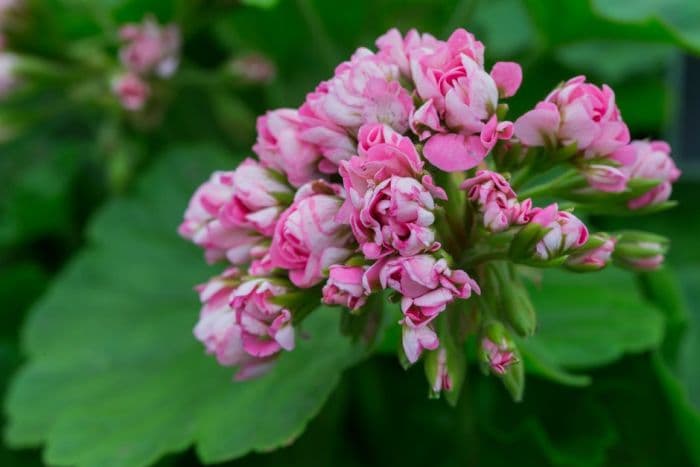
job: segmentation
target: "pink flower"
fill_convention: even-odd
[[[453,383],[448,371],[447,362],[447,352],[444,347],[438,348],[437,363],[434,374],[432,376],[432,389],[434,393],[439,393],[442,391],[448,392],[452,390]]]
[[[203,304],[198,322],[194,329],[194,336],[203,343],[208,353],[214,354],[221,365],[230,366],[239,366],[239,370],[236,375],[237,380],[247,379],[262,374],[270,368],[273,362],[272,358],[256,358],[247,353],[243,347],[242,330],[236,322],[235,312],[229,306],[230,298],[240,281],[240,272],[235,268],[229,268],[223,274],[212,279],[208,283],[197,287]]]
[[[353,55],[350,61],[342,63],[336,68],[334,77],[327,82],[328,93],[320,104],[325,115],[337,125],[355,132],[365,123],[384,123],[401,133],[408,129],[408,119],[413,107],[412,100],[406,90],[402,88],[398,82],[398,67],[383,60],[367,49],[360,48]]]
[[[472,292],[480,293],[479,285],[462,270],[450,270],[445,259],[436,259],[433,255],[423,254],[410,257],[399,257],[388,260],[385,264],[377,263],[369,268],[379,268],[379,280],[382,288],[390,288],[402,294],[401,308],[407,318],[415,325],[427,323],[445,309],[446,305],[456,298],[466,299],[470,297]]]
[[[416,363],[424,350],[434,350],[438,348],[439,344],[439,339],[431,324],[414,326],[409,322],[403,319],[402,336],[402,346],[407,359],[411,364]]]
[[[517,362],[515,355],[508,344],[505,339],[501,343],[496,343],[487,338],[482,338],[482,350],[489,365],[492,370],[499,375],[503,375],[511,365]]]
[[[288,292],[285,286],[277,284],[265,278],[256,278],[242,283],[235,289],[231,295],[230,305],[236,315],[236,323],[241,329],[241,341],[243,349],[248,355],[257,358],[267,358],[283,350],[292,351],[295,344],[295,333],[292,324],[292,316],[290,311],[282,306],[275,303],[272,299]]]
[[[398,67],[382,59],[367,49],[361,48],[356,51],[350,61],[343,63],[336,68],[334,77],[318,86],[315,92],[309,94],[300,110],[304,129],[302,136],[304,140],[315,145],[326,159],[326,163],[320,167],[324,173],[333,173],[341,161],[349,159],[355,152],[355,145],[352,138],[364,123],[383,123],[403,134],[408,128],[408,120],[413,107],[413,102],[409,94],[398,82]]]
[[[617,193],[624,191],[627,186],[628,176],[619,168],[603,164],[591,164],[584,169],[583,173],[589,185],[594,189],[602,192]]]
[[[150,95],[150,86],[137,75],[132,73],[128,73],[117,78],[112,85],[112,90],[118,98],[123,108],[130,111],[137,111],[143,108]]]
[[[588,231],[586,227],[579,219],[569,212],[563,211],[559,211],[557,204],[553,204],[543,209],[539,208],[532,209],[532,216],[530,222],[541,225],[549,230],[537,244],[535,251],[535,255],[543,260],[549,260],[563,255],[584,245],[588,239]]]
[[[226,258],[234,264],[241,264],[247,262],[250,258],[264,254],[265,250],[260,244],[263,237],[252,229],[236,225],[231,222],[230,209],[226,207],[232,202],[235,192],[234,180],[235,172],[215,172],[208,181],[201,185],[193,195],[185,212],[184,219],[178,230],[182,236],[193,241],[197,245],[204,248],[207,261],[212,263]],[[223,215],[225,210],[229,213],[224,220]]]
[[[606,84],[601,88],[585,82],[585,76],[579,76],[571,79],[548,95],[545,100],[537,104],[534,110],[528,112],[515,121],[515,134],[523,144],[530,146],[554,145],[558,143],[564,145],[576,144],[578,149],[587,158],[609,155],[629,142],[629,132],[626,124],[622,121],[619,110],[616,105],[613,91]]]
[[[589,271],[602,269],[610,262],[611,256],[615,248],[616,239],[612,237],[593,235],[589,241],[580,252],[576,252],[572,254],[567,258],[566,265],[573,269],[585,271]],[[588,245],[595,240],[595,246],[590,249]]]
[[[298,190],[293,203],[282,215],[278,222],[273,236],[270,254],[272,266],[289,270],[289,277],[296,286],[304,288],[310,287],[321,281],[331,265],[340,263],[350,255],[351,251],[349,244],[351,234],[347,226],[338,223],[335,219],[343,202],[340,196],[341,190],[338,186],[318,181],[303,186]]]
[[[402,75],[410,78],[410,56],[413,51],[423,47],[434,48],[442,43],[429,34],[420,34],[415,29],[411,29],[403,38],[400,32],[394,28],[378,38],[376,42],[379,56],[386,61],[397,65]]]
[[[516,195],[509,184],[502,175],[488,170],[479,170],[475,177],[466,180],[461,184],[460,188],[466,191],[468,199],[477,205],[483,218],[483,226],[493,232],[500,232],[513,225],[524,224],[528,222],[532,204],[530,200],[519,203]]]
[[[292,200],[293,194],[290,188],[285,182],[281,174],[265,168],[253,159],[247,159],[232,173],[232,180],[234,188],[233,194],[223,207],[219,217],[225,227],[243,227],[252,229],[266,236],[271,236],[274,230],[277,219],[288,203],[282,201],[286,199]]]
[[[628,205],[630,209],[639,209],[643,207],[662,203],[670,197],[673,183],[680,177],[681,173],[670,156],[670,147],[665,141],[635,141],[620,149],[611,157],[622,165],[621,170],[629,179],[658,180],[659,184],[640,196],[629,201]]]
[[[431,131],[439,132],[428,139],[424,149],[424,156],[434,165],[442,170],[449,171],[469,170],[479,164],[493,147],[499,138],[508,139],[512,133],[512,124],[508,122],[498,122],[495,113],[498,105],[499,87],[495,79],[483,69],[483,45],[464,29],[456,30],[447,42],[415,50],[410,57],[411,74],[415,83],[417,94],[426,102],[411,116],[411,126],[421,139],[426,139]],[[518,64],[506,63],[494,68],[495,75],[500,81],[503,95],[515,92],[521,78]],[[444,135],[445,127],[454,132]]]
[[[368,124],[360,128],[358,148],[359,156],[354,156],[348,161],[341,162],[339,172],[343,179],[343,184],[349,199],[355,205],[361,204],[367,190],[388,179],[393,176],[408,177],[418,177],[423,169],[423,163],[415,147],[409,138],[402,136],[384,124]]]
[[[134,73],[143,74],[154,73],[163,78],[171,77],[179,64],[180,34],[179,29],[174,25],[163,27],[158,24],[151,18],[147,18],[140,24],[129,24],[122,27],[120,31],[120,37],[125,43],[120,52],[121,60],[125,67]]]
[[[403,256],[411,256],[421,252],[433,250],[440,246],[435,242],[435,233],[431,227],[435,220],[433,213],[435,206],[432,195],[421,183],[413,178],[393,176],[374,187],[368,189],[360,203],[356,204],[350,218],[350,225],[363,253],[367,258],[376,259],[397,252]]]
[[[437,337],[429,325],[434,318],[446,308],[447,304],[458,298],[466,299],[470,297],[472,292],[480,293],[478,284],[463,271],[459,270],[451,271],[444,259],[437,260],[433,255],[418,255],[413,257],[397,258],[378,262],[369,268],[366,275],[370,276],[378,274],[381,288],[390,288],[402,294],[401,307],[404,317],[401,322],[404,326],[403,344],[406,355],[411,363],[417,361],[423,349],[436,349],[438,342]]]
[[[298,111],[293,109],[280,109],[268,112],[257,119],[257,140],[252,149],[267,167],[273,168],[286,174],[289,181],[293,186],[297,187],[319,177],[318,164],[321,155],[314,146],[301,138],[302,126]]]
[[[323,157],[319,164],[320,172],[331,174],[336,172],[338,164],[356,154],[356,145],[348,131],[334,122],[326,113],[323,107],[329,91],[329,83],[326,81],[319,84],[314,92],[307,94],[305,102],[299,109],[299,115],[302,126],[300,136],[302,140],[314,146]]]
[[[329,268],[329,275],[328,280],[323,289],[323,302],[330,305],[341,305],[353,310],[360,308],[366,301],[366,297],[365,290],[363,286],[363,279],[365,268],[361,266],[354,266],[334,265]]]

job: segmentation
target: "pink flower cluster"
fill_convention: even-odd
[[[594,188],[607,194],[624,192],[630,180],[659,178],[660,183],[628,203],[630,210],[664,201],[679,174],[664,143],[631,142],[609,87],[598,88],[579,76],[564,84],[513,124],[502,118],[508,106],[500,101],[515,94],[522,79],[519,64],[498,62],[487,72],[484,67],[484,45],[462,28],[443,41],[412,30],[404,36],[394,29],[377,39],[377,53],[361,47],[296,108],[271,110],[257,120],[256,159],[247,159],[232,171],[215,172],[193,195],[178,232],[203,249],[208,262],[226,261],[230,268],[199,289],[203,308],[194,334],[223,365],[239,366],[238,379],[255,375],[267,370],[282,351],[293,350],[299,323],[318,302],[342,306],[357,315],[367,312],[369,295],[382,292],[399,304],[403,354],[411,364],[428,354],[436,373],[430,377],[435,391],[450,391],[455,380],[454,347],[445,341],[454,337],[441,315],[474,308],[449,306],[481,293],[484,277],[479,265],[492,259],[545,267],[564,264],[572,270],[602,269],[613,257],[616,237],[591,236],[582,221],[556,204],[537,208],[531,198],[519,198],[513,186],[487,156],[498,146],[541,147],[551,151],[573,146],[576,163]],[[164,37],[146,28],[125,31],[130,45],[122,52],[125,63],[157,74],[167,46],[152,52],[150,41]],[[504,374],[517,360],[513,342],[482,338],[482,352],[494,373]],[[642,260],[633,257],[640,249],[631,244],[614,261],[629,266],[651,263],[655,251],[644,250]],[[492,311],[491,322],[501,319]]]
[[[670,197],[672,183],[679,179],[680,173],[670,156],[670,148],[666,142],[630,141],[630,133],[615,102],[614,92],[606,85],[600,87],[586,82],[584,75],[569,80],[553,91],[533,109],[516,120],[513,133],[519,141],[528,147],[542,147],[573,146],[577,152],[577,164],[592,189],[607,193],[619,193],[627,191],[630,181],[638,180],[656,180],[658,184],[644,193],[628,201],[628,208],[634,210],[663,203]]]
[[[152,17],[146,17],[141,24],[128,24],[123,26],[119,32],[123,45],[119,52],[120,59],[125,71],[114,79],[112,85],[113,91],[124,108],[131,111],[141,110],[149,99],[151,92],[149,81],[150,77],[169,78],[174,74],[179,64],[180,43],[181,41],[179,29],[176,25],[161,26]]]

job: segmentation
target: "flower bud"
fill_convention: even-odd
[[[3,98],[10,94],[19,84],[17,69],[19,60],[17,56],[11,53],[0,51],[0,98]]]
[[[624,191],[627,185],[628,177],[622,170],[608,165],[600,164],[592,164],[583,169],[583,174],[590,186],[597,191],[608,193],[619,193]]]
[[[533,209],[530,225],[537,224],[546,229],[546,233],[539,238],[531,255],[533,260],[541,262],[547,262],[558,259],[567,254],[572,250],[577,249],[584,245],[588,239],[588,231],[586,227],[579,219],[569,212],[565,211],[560,211],[555,203],[543,209]]]
[[[229,71],[235,77],[250,83],[267,83],[273,80],[277,74],[277,70],[273,62],[267,56],[257,53],[251,53],[232,60],[229,65]]]
[[[596,271],[604,268],[610,261],[611,256],[615,248],[616,239],[604,233],[598,233],[591,236],[586,244],[573,254],[568,257],[566,263],[566,267],[571,270],[581,272]]]
[[[363,285],[363,279],[365,267],[357,266],[333,265],[329,269],[329,277],[323,289],[323,302],[332,305],[341,305],[353,310],[357,310],[365,304],[367,298],[365,292]]]
[[[480,358],[492,372],[498,375],[503,375],[508,371],[510,367],[518,362],[516,355],[515,345],[508,335],[507,331],[501,323],[493,321],[487,324],[482,333],[480,353]]]
[[[137,75],[129,72],[116,78],[112,83],[112,88],[113,92],[117,97],[123,108],[130,111],[139,111],[144,107],[150,95],[150,85]]]
[[[466,374],[466,356],[463,346],[457,341],[450,317],[446,314],[438,318],[436,325],[441,346],[434,350],[427,351],[424,363],[425,374],[430,385],[430,397],[437,398],[443,394],[448,403],[454,406],[458,400]],[[461,315],[462,310],[458,308],[452,308],[447,313],[456,312]]]
[[[635,271],[648,271],[657,269],[663,263],[665,254],[668,248],[668,239],[662,236],[656,235],[650,233],[633,231],[627,231],[618,235],[618,241],[613,254],[613,259],[616,265],[628,269]]]
[[[524,367],[520,362],[519,352],[515,344],[508,334],[508,332],[501,323],[493,321],[486,324],[482,331],[481,346],[479,350],[479,354],[484,366],[496,375],[500,377],[504,385],[515,401],[521,401],[523,392],[525,380],[524,375]]]

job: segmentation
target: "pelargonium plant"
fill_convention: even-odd
[[[272,367],[281,353],[293,351],[305,319],[322,303],[336,307],[345,332],[371,342],[382,322],[380,299],[396,303],[396,317],[384,316],[384,325],[401,326],[400,362],[409,366],[423,360],[432,394],[455,400],[465,373],[468,355],[476,354],[484,370],[500,377],[517,400],[522,394],[524,371],[516,340],[536,333],[536,314],[523,281],[545,267],[584,272],[600,271],[611,263],[634,271],[659,268],[667,245],[665,238],[639,231],[591,233],[579,213],[642,214],[670,207],[671,184],[681,175],[670,157],[670,147],[662,141],[632,141],[610,87],[591,84],[581,75],[564,82],[524,115],[509,121],[507,99],[516,93],[522,81],[521,67],[515,62],[497,62],[488,71],[484,62],[484,45],[465,29],[457,29],[445,42],[414,30],[403,36],[394,28],[377,40],[377,52],[362,47],[336,69],[333,77],[320,83],[299,108],[275,109],[258,118],[254,154],[233,170],[215,172],[193,195],[179,230],[182,235],[204,249],[207,262],[222,264],[223,272],[197,288],[203,305],[194,334],[222,365],[237,367],[236,380],[259,376]],[[123,51],[126,65],[145,65],[131,56],[135,45]],[[161,49],[147,67],[160,69]],[[132,30],[133,42],[148,31]]]

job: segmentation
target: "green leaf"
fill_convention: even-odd
[[[696,10],[700,9],[700,4],[681,0],[673,0],[666,2],[635,0],[616,1],[596,0],[569,0],[565,2],[554,0],[525,0],[525,4],[538,30],[544,47],[555,48],[565,44],[594,39],[603,40],[634,40],[649,41],[679,45],[695,51],[700,51],[700,34],[696,35],[696,31],[700,24]],[[675,23],[666,23],[667,18],[659,12],[669,14],[672,9]],[[676,28],[681,19],[685,20],[684,28]],[[688,9],[683,9],[682,5],[687,5]],[[668,7],[663,4],[670,3]],[[658,5],[657,9],[652,4]]]
[[[318,412],[338,380],[343,369],[356,361],[360,352],[337,331],[338,312],[323,307],[311,316],[295,351],[284,355],[272,373],[256,381],[233,384],[231,368],[219,368],[190,334],[200,308],[192,287],[216,272],[205,266],[201,252],[178,237],[175,230],[191,191],[214,169],[227,169],[235,164],[215,150],[197,147],[167,153],[144,178],[135,196],[110,202],[91,224],[89,246],[66,268],[45,298],[34,308],[23,335],[28,361],[13,382],[6,404],[9,420],[5,438],[14,446],[28,446],[46,443],[45,458],[48,463],[66,465],[132,466],[147,465],[167,453],[181,451],[194,443],[202,461],[213,462],[235,458],[253,450],[269,450],[289,443],[302,432],[307,422]]]
[[[642,27],[647,27],[652,24],[660,24],[667,33],[680,44],[695,51],[700,51],[700,3],[695,1],[681,0],[617,0],[613,2],[604,0],[592,0],[592,5],[597,13],[606,18],[626,24],[636,24]]]
[[[494,0],[487,2],[481,2],[475,10],[473,21],[465,25],[461,25],[472,31],[472,26],[480,40],[487,45],[486,51],[491,57],[498,58],[511,57],[526,50],[532,46],[535,39],[535,32],[524,6],[520,0]],[[499,18],[495,22],[494,18]]]
[[[580,274],[564,272],[559,270],[545,272],[541,287],[532,288],[531,292],[539,320],[539,328],[534,336],[525,342],[532,352],[547,355],[552,363],[565,368],[591,368],[607,364],[616,360],[626,353],[635,353],[656,348],[663,338],[664,321],[662,316],[656,308],[642,299],[635,286],[634,277],[630,274],[614,269],[608,269],[596,274]]]
[[[561,384],[573,386],[586,386],[590,384],[591,378],[586,375],[579,375],[568,372],[553,362],[545,352],[530,340],[526,339],[519,339],[518,344],[524,363],[526,370],[529,374],[537,375],[541,377]]]
[[[579,72],[592,72],[597,77],[609,83],[618,83],[624,79],[629,78],[638,79],[640,74],[662,70],[674,56],[674,49],[670,45],[627,41],[607,41],[593,40],[560,47],[555,53],[555,57],[562,63],[568,67]]]

